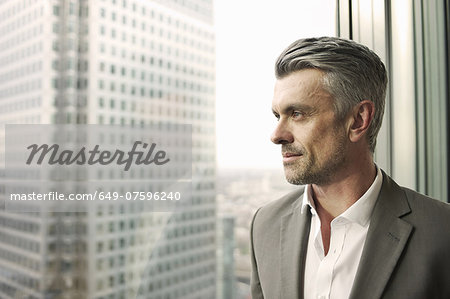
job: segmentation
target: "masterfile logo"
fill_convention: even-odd
[[[34,143],[26,148],[30,150],[30,154],[26,162],[29,166],[37,156],[35,163],[41,165],[45,158],[48,165],[53,165],[57,164],[62,165],[69,165],[73,164],[82,165],[95,165],[93,164],[108,165],[114,163],[118,165],[124,165],[124,170],[128,171],[133,163],[137,165],[151,165],[149,164],[162,165],[167,163],[171,160],[166,157],[166,151],[162,150],[156,150],[157,144],[155,143],[150,144],[139,141],[135,141],[131,150],[127,152],[117,149],[113,151],[106,150],[100,151],[100,145],[95,145],[93,149],[87,150],[85,146],[81,147],[78,151],[68,150],[60,150],[60,146],[57,144],[50,145],[46,144],[39,145]],[[140,152],[139,148],[143,148]]]
[[[92,125],[6,125],[6,168],[13,172],[22,171],[22,178],[26,179],[31,175],[39,175],[42,170],[56,171],[57,168],[69,175],[75,175],[74,171],[81,169],[90,174],[89,177],[99,180],[108,179],[117,175],[122,179],[134,179],[159,180],[185,178],[191,179],[192,165],[192,134],[190,125],[175,125],[166,124],[141,127]],[[76,175],[80,176],[80,170]],[[71,169],[74,173],[69,173]]]
[[[192,130],[191,125],[165,123],[145,126],[66,125],[6,125],[5,168],[5,195],[12,200],[6,202],[6,208],[12,211],[35,211],[35,206],[57,205],[60,211],[72,211],[79,208],[86,209],[85,205],[89,202],[93,205],[107,202],[112,203],[128,204],[132,201],[142,202],[142,209],[151,209],[155,211],[167,211],[181,204],[189,203],[192,186]],[[57,199],[50,194],[58,194]]]

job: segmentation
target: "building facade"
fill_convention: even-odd
[[[123,126],[174,124],[190,124],[192,129],[192,206],[176,213],[141,212],[139,205],[92,205],[86,213],[44,211],[22,214],[0,209],[0,298],[213,298],[215,294],[215,224],[216,220],[215,197],[215,42],[212,0],[100,0],[96,1],[78,0],[1,0],[0,5],[0,125],[0,140],[5,141],[5,124],[93,124]],[[0,149],[0,164],[5,165],[4,149]],[[5,189],[0,187],[0,195],[4,199]]]

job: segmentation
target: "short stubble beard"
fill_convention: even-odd
[[[324,185],[330,183],[337,172],[346,162],[346,137],[343,132],[336,128],[336,136],[339,136],[332,154],[327,159],[327,160],[320,164],[312,159],[304,150],[296,148],[290,144],[282,145],[282,151],[287,152],[302,153],[302,156],[296,161],[292,163],[285,163],[284,167],[286,179],[289,183],[297,185],[304,185],[309,184]]]

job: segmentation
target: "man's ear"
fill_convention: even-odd
[[[358,142],[366,133],[370,125],[373,120],[375,111],[375,107],[373,102],[369,100],[364,100],[359,103],[353,108],[351,116],[349,120],[349,137],[352,142]]]

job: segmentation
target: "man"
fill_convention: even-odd
[[[279,122],[271,138],[276,145],[280,143],[286,179],[291,183],[305,186],[258,210],[252,222],[251,235],[253,268],[251,286],[253,299],[326,298],[336,299],[405,298],[450,298],[450,205],[443,203],[399,186],[374,164],[373,157],[377,135],[382,121],[387,81],[386,69],[378,56],[366,47],[349,40],[325,37],[299,40],[290,45],[276,61],[276,80],[272,109]]]

